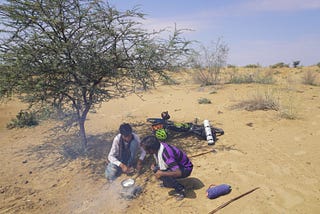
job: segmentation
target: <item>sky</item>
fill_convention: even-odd
[[[144,14],[146,19],[143,23],[146,29],[155,30],[166,28],[173,29],[175,24],[179,29],[192,29],[192,31],[186,31],[183,36],[189,40],[196,40],[205,46],[208,47],[220,39],[226,43],[229,49],[227,64],[239,66],[243,66],[251,64],[258,64],[262,66],[267,66],[282,62],[291,65],[293,61],[300,61],[300,65],[307,66],[316,64],[320,62],[320,0],[110,0],[109,3],[121,11],[131,9],[137,5]]]

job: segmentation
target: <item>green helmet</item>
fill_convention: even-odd
[[[160,140],[161,141],[166,140],[167,139],[167,135],[165,130],[163,128],[161,129],[156,130],[155,134],[156,138]]]

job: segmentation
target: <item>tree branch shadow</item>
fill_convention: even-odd
[[[82,149],[80,138],[76,133],[69,133],[61,134],[53,131],[54,135],[49,135],[47,139],[41,145],[31,146],[26,150],[21,152],[26,152],[29,157],[39,161],[39,168],[44,168],[53,167],[57,169],[65,167],[70,163],[76,160],[81,160],[81,170],[89,170],[89,174],[96,178],[103,178],[106,165],[107,158],[112,145],[113,139],[118,133],[118,130],[112,130],[104,133],[93,135],[88,135],[87,138],[88,142],[86,150]],[[200,140],[191,136],[189,136],[182,139],[180,138],[172,138],[167,140],[169,144],[175,145],[185,151],[189,155],[205,150],[208,146],[206,141]],[[150,125],[142,122],[131,122],[134,132],[138,134],[141,139],[146,136],[153,134]],[[234,150],[231,145],[231,148],[217,147],[218,150]],[[149,159],[146,159],[146,164],[150,162]],[[52,157],[54,158],[47,158]]]
[[[94,177],[104,177],[104,174],[107,158],[112,145],[113,139],[118,133],[118,130],[113,130],[100,134],[92,135],[88,135],[87,138],[88,143],[87,148],[83,150],[79,136],[75,133],[57,134],[56,129],[53,129],[52,132],[42,144],[28,147],[26,151],[21,151],[28,154],[27,156],[40,162],[38,168],[46,168],[53,167],[56,169],[62,168],[66,166],[71,162],[77,160],[81,160],[81,169],[90,171],[90,174]],[[130,123],[136,133],[147,135],[148,133],[147,127],[142,123]],[[50,160],[51,155],[55,157]]]

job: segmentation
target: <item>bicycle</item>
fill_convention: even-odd
[[[168,135],[171,135],[172,132],[176,133],[180,133],[193,134],[200,138],[200,139],[207,140],[209,145],[214,145],[217,139],[217,136],[220,136],[224,134],[224,130],[220,128],[214,127],[209,124],[203,125],[196,124],[191,122],[182,123],[178,123],[168,119],[170,119],[169,111],[165,111],[161,113],[161,118],[147,118],[146,121],[151,123],[151,128],[153,132],[153,133],[159,140],[163,141],[167,139]]]

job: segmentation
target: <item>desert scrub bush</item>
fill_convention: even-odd
[[[297,105],[299,102],[296,101],[295,98],[296,97],[292,90],[289,89],[287,93],[284,93],[287,95],[284,97],[282,97],[280,106],[279,113],[280,118],[288,119],[289,120],[293,120],[298,118],[298,114]]]
[[[316,72],[309,70],[305,72],[302,78],[302,82],[303,84],[316,86],[317,84],[317,76],[318,76]]]
[[[247,68],[257,68],[262,67],[258,64],[249,64],[243,67]]]
[[[212,103],[211,100],[210,100],[206,98],[199,98],[198,101],[199,104],[211,104]]]
[[[231,68],[233,69],[226,74],[230,76],[228,77],[227,78],[226,83],[229,84],[236,84],[247,83],[251,83],[253,82],[253,78],[251,73],[247,74],[240,74],[239,70],[236,68]]]
[[[219,84],[220,80],[221,72],[222,68],[226,65],[226,60],[228,55],[229,49],[226,43],[220,38],[215,42],[211,42],[210,46],[206,46],[202,45],[194,53],[190,58],[189,62],[191,67],[197,72],[195,77],[196,81],[201,83],[202,86],[213,85]]]
[[[57,120],[63,120],[67,117],[67,112],[62,113],[64,112],[59,111],[59,108],[47,105],[43,105],[40,107],[34,108],[30,108],[27,110],[21,110],[16,116],[16,118],[12,119],[7,125],[7,129],[20,128],[34,126],[38,125],[41,121],[52,119]]]
[[[8,130],[9,129],[18,128],[28,127],[38,125],[38,121],[35,113],[31,111],[31,112],[21,110],[16,116],[16,118],[11,120],[7,125]]]
[[[279,100],[275,95],[275,91],[270,89],[268,89],[264,91],[258,91],[260,90],[255,91],[252,96],[245,100],[244,100],[237,104],[232,106],[232,109],[244,109],[248,111],[263,110],[273,110],[278,111],[279,109]]]
[[[290,120],[294,120],[298,118],[296,108],[294,106],[290,105],[288,106],[281,106],[281,107],[279,111],[279,116],[282,118]]]
[[[273,65],[269,66],[272,68],[286,68],[284,67],[289,68],[290,67],[289,64],[286,64],[282,62],[278,62],[280,63],[277,63]]]
[[[172,77],[166,76],[161,76],[160,79],[164,85],[179,85],[179,82],[178,82],[174,79]]]
[[[271,84],[275,83],[275,80],[271,71],[263,72],[261,70],[257,70],[255,73],[241,74],[237,73],[239,72],[234,72],[230,74],[230,77],[227,83],[234,84],[246,84],[250,83],[267,84]]]
[[[235,69],[237,67],[235,65],[229,64],[228,63],[227,68],[230,68]]]
[[[276,82],[273,75],[272,71],[269,70],[265,72],[257,71],[255,75],[255,83],[264,84],[274,84]]]
[[[227,82],[227,83],[234,84],[238,84],[253,83],[254,81],[252,74],[232,74]]]

